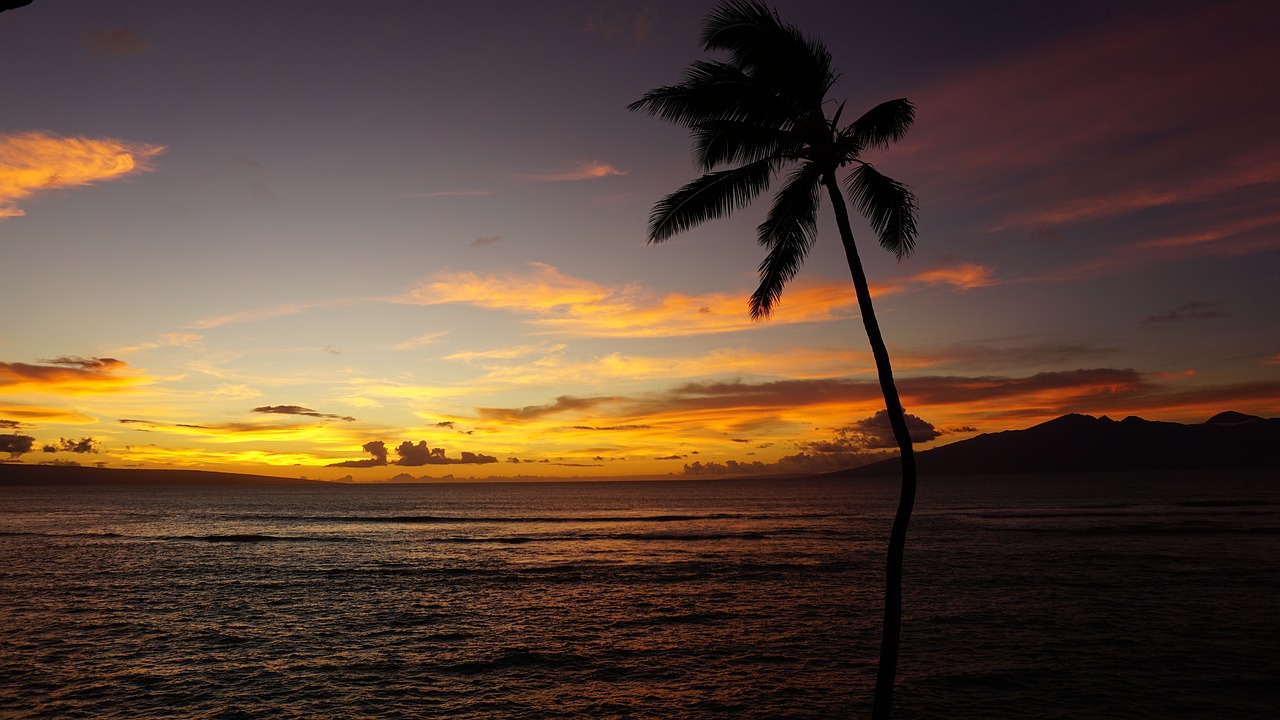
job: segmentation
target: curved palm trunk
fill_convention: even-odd
[[[891,710],[900,640],[902,601],[902,571],[907,530],[916,495],[916,466],[910,437],[892,373],[889,356],[875,316],[868,284],[854,241],[843,196],[832,173],[827,173],[823,181],[831,200],[852,277],[865,330],[870,343],[894,436],[901,453],[902,479],[899,503],[892,528],[887,558],[882,640],[872,715],[873,720],[888,720]]]

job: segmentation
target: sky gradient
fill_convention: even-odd
[[[190,3],[39,1],[0,15],[0,65],[6,68],[6,100],[0,108],[0,280],[6,311],[0,329],[0,457],[16,461],[197,468],[328,479],[651,476],[835,470],[878,457],[892,442],[843,256],[824,202],[817,247],[768,322],[751,322],[746,306],[763,253],[754,238],[769,201],[656,246],[644,243],[652,203],[696,176],[684,130],[625,108],[649,89],[674,83],[700,52],[697,35],[711,2],[251,2]],[[1280,20],[1269,2],[1059,3],[1050,8],[1010,2],[869,4],[780,2],[781,16],[827,43],[843,76],[830,96],[855,111],[901,96],[915,103],[918,119],[903,144],[869,157],[879,170],[910,185],[921,201],[918,252],[903,262],[880,250],[863,222],[854,225],[906,408],[924,448],[1076,412],[1196,423],[1225,408],[1273,417],[1280,412],[1280,97]]]

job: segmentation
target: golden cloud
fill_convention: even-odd
[[[756,326],[747,313],[745,296],[716,293],[693,295],[681,293],[658,294],[637,284],[614,288],[561,273],[558,269],[543,263],[530,263],[528,270],[486,274],[470,272],[440,273],[396,301],[423,305],[461,303],[533,316],[531,322],[554,333],[599,337],[663,337],[741,331]],[[809,322],[847,317],[855,303],[852,288],[848,283],[800,284],[788,293],[775,320],[782,322]]]
[[[584,359],[566,359],[562,353],[564,345],[546,347],[525,346],[481,352],[459,353],[444,358],[462,360],[486,370],[482,382],[526,386],[560,386],[579,384],[634,382],[647,380],[704,377],[723,375],[755,375],[798,378],[830,377],[875,371],[869,351],[822,348],[792,348],[768,353],[740,348],[722,348],[704,354],[685,356],[655,356],[615,353]],[[530,361],[522,360],[535,352],[543,352],[542,356]]]
[[[81,424],[91,424],[96,423],[97,419],[76,411],[63,408],[56,408],[22,404],[0,403],[0,419],[22,423]]]
[[[123,361],[113,358],[94,358],[62,357],[44,361],[38,365],[23,363],[0,363],[0,385],[7,393],[34,392],[74,395],[96,394],[116,391],[151,382],[151,377],[127,372],[128,365]]]
[[[92,184],[151,169],[150,160],[165,149],[161,146],[129,142],[109,138],[63,137],[43,132],[31,132],[0,135],[0,218],[25,215],[16,203],[38,192]]]
[[[530,322],[551,332],[584,337],[669,337],[744,331],[761,325],[747,314],[747,293],[660,294],[635,283],[613,288],[588,280],[568,276],[548,264],[533,262],[527,270],[485,274],[472,272],[438,273],[394,302],[425,305],[460,303],[532,316]],[[817,279],[797,281],[785,294],[771,323],[826,322],[855,316],[856,300],[850,281]],[[972,262],[931,269],[872,287],[873,294],[880,295],[903,292],[925,286],[941,286],[963,290],[996,284],[991,269]]]

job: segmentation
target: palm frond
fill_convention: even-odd
[[[846,191],[853,203],[866,218],[878,235],[880,245],[901,259],[911,254],[914,248],[917,232],[916,213],[918,206],[917,199],[907,186],[879,173],[869,164],[864,163],[855,168],[845,179]]]
[[[715,120],[749,120],[758,124],[781,123],[794,114],[794,110],[779,99],[772,91],[731,64],[711,61],[694,61],[686,71],[680,83],[651,90],[640,99],[628,105],[629,110],[642,112],[688,127]]]
[[[705,173],[722,164],[752,162],[768,157],[797,152],[802,143],[798,136],[786,128],[762,126],[757,123],[737,120],[716,120],[701,123],[693,127],[691,132],[694,159]]]
[[[791,174],[787,182],[776,194],[767,219],[758,228],[758,242],[771,249],[759,267],[760,284],[749,301],[751,317],[756,320],[768,317],[788,282],[794,278],[816,239],[821,171],[814,163],[806,163]]]
[[[676,234],[710,220],[723,217],[748,204],[758,195],[767,190],[778,162],[770,158],[747,164],[736,168],[708,173],[684,186],[656,203],[650,215],[648,239],[652,243],[662,242]]]
[[[881,103],[865,113],[841,132],[841,136],[852,140],[858,151],[866,147],[884,148],[902,139],[914,120],[914,107],[907,99],[902,98]]]
[[[770,87],[779,95],[804,108],[820,103],[836,80],[830,53],[822,43],[808,36],[796,27],[783,22],[774,10],[762,3],[751,0],[730,0],[723,3],[708,15],[702,37],[704,50],[728,50],[733,64]]]

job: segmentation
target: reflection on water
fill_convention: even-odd
[[[883,549],[896,492],[891,482],[808,481],[342,487],[263,489],[0,488],[0,705],[10,717],[144,717],[811,718],[867,716],[876,655]],[[1280,632],[1272,616],[1280,580],[1280,492],[1274,479],[1124,478],[925,478],[908,548],[906,617],[899,695],[903,718],[1264,717],[1278,702]]]

